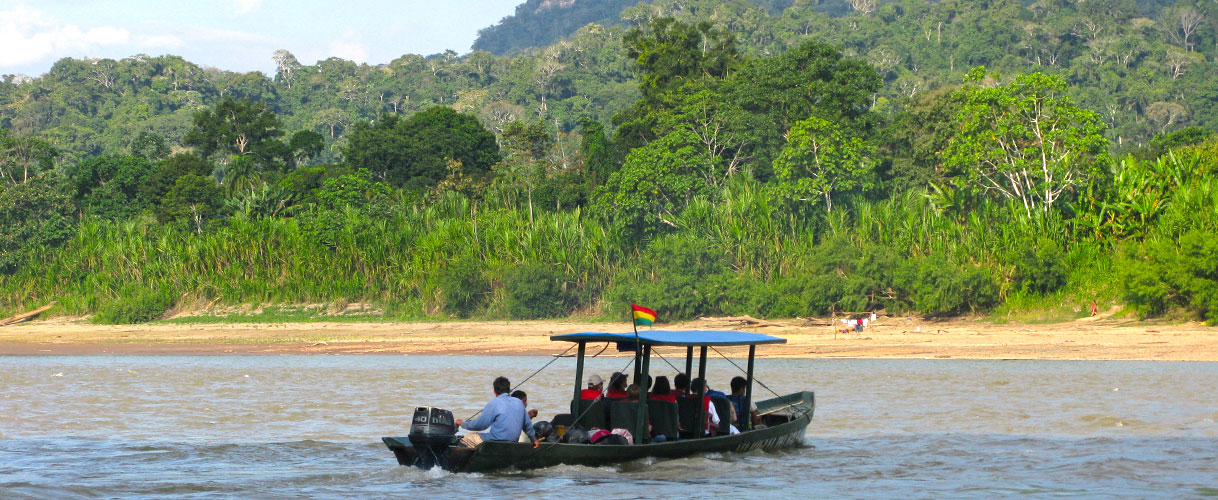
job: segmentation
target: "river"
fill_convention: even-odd
[[[405,434],[414,404],[450,408],[459,419],[473,414],[492,396],[491,379],[502,374],[518,382],[552,359],[544,357],[422,356],[0,356],[0,498],[368,498],[438,496],[489,498],[784,498],[794,496],[868,498],[1189,498],[1218,496],[1218,363],[914,360],[758,359],[757,377],[776,393],[815,390],[818,406],[803,447],[777,453],[711,454],[678,460],[647,460],[606,467],[557,467],[535,471],[488,474],[457,474],[400,467],[379,437]],[[574,360],[562,358],[522,387],[545,420],[570,399]],[[725,389],[736,368],[721,358],[710,362],[711,388]],[[603,357],[589,360],[590,371],[604,377],[627,366],[628,358]],[[651,367],[671,376],[673,370],[656,358]]]

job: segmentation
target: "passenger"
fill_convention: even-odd
[[[723,392],[712,389],[708,385],[705,392],[706,396],[714,398],[726,398],[727,394],[723,393]],[[698,392],[695,389],[694,393]]]
[[[751,402],[750,408],[748,412],[744,412],[748,381],[744,377],[736,376],[730,382],[732,393],[726,398],[732,402],[734,412],[736,416],[732,419],[736,426],[743,428],[746,421],[742,416],[747,413],[750,417],[752,425],[751,427],[755,428],[761,424],[760,416],[757,415],[757,406],[755,402]]]
[[[527,409],[528,405],[527,394],[521,390],[516,390],[511,395],[516,398],[520,400]],[[538,410],[534,409],[528,409],[528,415],[530,419],[537,418]]]
[[[625,398],[629,396],[626,391],[628,379],[628,376],[619,372],[616,372],[611,376],[608,389],[605,394],[605,398]]]
[[[516,441],[523,430],[528,435],[535,449],[540,445],[536,437],[534,428],[522,401],[510,395],[511,385],[506,377],[498,377],[493,382],[495,397],[483,409],[480,417],[473,421],[466,422],[458,419],[454,422],[457,426],[470,431],[490,430],[482,435],[476,432],[465,433],[462,438],[459,445],[463,447],[472,448],[484,441]]]
[[[603,396],[603,381],[599,375],[594,374],[588,377],[587,382],[588,388],[581,391],[580,398],[584,400],[600,400]]]
[[[520,390],[516,390],[511,393],[511,397],[521,400],[522,404],[527,408],[528,407],[527,392]],[[528,435],[523,429],[518,440],[520,442],[532,442]],[[536,418],[538,411],[535,409],[527,410],[530,419]],[[539,441],[543,439],[540,432],[535,432],[535,435]],[[540,422],[534,424],[535,431],[537,431],[537,427]]]
[[[655,386],[651,394],[649,394],[649,400],[654,400],[671,402],[676,403],[676,393],[670,388],[669,379],[665,376],[660,376],[655,379]]]
[[[689,395],[690,379],[688,374],[684,373],[678,373],[674,379],[674,389],[679,396]]]
[[[718,426],[720,422],[720,418],[717,414],[715,407],[711,402],[711,397],[708,395],[703,397],[703,408],[706,412],[707,416],[707,423],[706,427],[707,431],[713,432]],[[705,383],[704,379],[699,378],[692,380],[691,387],[691,392],[687,397],[697,398],[697,393],[702,390]]]

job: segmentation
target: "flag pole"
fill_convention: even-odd
[[[631,307],[630,318],[636,342],[635,347],[634,372],[634,379],[640,390],[643,388],[643,384],[638,380],[641,372],[640,359],[642,346],[641,346],[637,328],[637,323],[634,314],[634,310],[635,304],[631,303]]]

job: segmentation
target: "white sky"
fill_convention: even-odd
[[[407,53],[427,55],[450,49],[465,55],[476,37],[477,30],[495,24],[524,0],[199,0],[0,0],[0,74],[41,75],[62,57],[94,57],[119,59],[137,54],[182,56],[193,63],[234,71],[274,72],[273,51],[285,48],[306,65],[332,56],[379,65]]]

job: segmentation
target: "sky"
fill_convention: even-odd
[[[462,54],[468,53],[479,29],[495,24],[525,0],[72,0],[0,0],[0,74],[42,75],[60,58],[123,58],[138,54],[156,55],[173,54],[200,65],[232,71],[274,73],[273,52],[286,49],[305,65],[334,56],[368,64],[386,63],[406,53],[429,55],[450,49]]]

